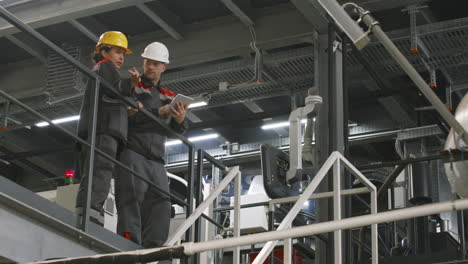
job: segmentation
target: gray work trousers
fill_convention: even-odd
[[[91,189],[91,198],[90,207],[102,213],[103,213],[103,205],[108,196],[115,164],[100,155],[96,153],[95,159],[92,188]],[[82,177],[79,189],[77,196],[76,207],[80,208],[84,207],[86,189],[88,184],[88,175],[87,175],[89,164],[89,150],[86,149],[80,153],[80,169]],[[119,140],[109,135],[101,134],[103,135],[96,135],[96,148],[101,150],[112,157],[116,158]]]
[[[161,247],[167,239],[170,223],[170,217],[171,207],[170,198],[128,172],[121,169],[117,169],[115,180],[116,203],[118,216],[117,233],[121,235],[128,232],[130,235],[130,240],[147,248],[152,247]],[[169,192],[169,182],[164,164],[147,159],[146,157],[129,149],[124,149],[121,155],[121,162],[123,163],[165,191]]]

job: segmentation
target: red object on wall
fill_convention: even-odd
[[[303,264],[303,257],[297,249],[293,248],[292,263],[295,264]],[[284,250],[282,249],[275,249],[274,252],[274,256],[278,259],[282,261],[283,261],[284,255]],[[260,252],[252,252],[254,253],[250,253],[250,263],[254,263],[253,262],[259,253]],[[269,264],[270,258],[269,256],[264,262],[263,264]],[[273,263],[276,264],[282,264],[280,262],[275,260]]]
[[[64,176],[66,178],[74,178],[75,176],[75,171],[73,170],[66,170]]]

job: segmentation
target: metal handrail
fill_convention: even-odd
[[[195,208],[200,206],[201,202],[203,199],[202,189],[202,185],[201,181],[203,173],[204,167],[204,159],[205,159],[214,166],[218,168],[223,171],[226,171],[226,166],[220,161],[216,159],[210,155],[203,149],[199,149],[197,155],[197,171],[195,179],[197,179],[193,183],[194,188],[193,193]],[[198,218],[195,223],[194,238],[195,243],[201,241],[201,222]],[[218,223],[215,220],[216,226],[220,227]],[[195,263],[199,263],[198,259],[195,259]],[[222,225],[221,228],[225,228]],[[189,216],[187,214],[187,219]]]
[[[226,168],[227,175],[224,178],[219,184],[199,206],[195,210],[178,228],[168,239],[165,244],[167,246],[172,246],[176,244],[180,239],[181,235],[189,229],[196,221],[202,214],[213,202],[230,183],[233,180],[235,180],[235,198],[234,205],[235,203],[234,214],[234,237],[240,237],[240,203],[241,173],[238,166],[230,168]],[[236,247],[233,255],[234,259],[234,263],[240,263],[240,248]],[[204,162],[201,159],[200,162]]]
[[[333,191],[334,213],[334,220],[342,221],[341,210],[341,197],[344,193],[344,190],[341,190],[341,165],[345,168],[359,180],[371,193],[371,214],[377,213],[377,188],[361,173],[340,153],[335,150],[324,163],[311,182],[284,218],[280,225],[276,230],[279,231],[291,228],[292,222],[301,209],[304,203],[308,200],[331,169],[333,169]],[[273,240],[266,243],[253,262],[253,264],[263,263],[278,242]],[[334,231],[334,238],[335,263],[341,263],[342,251],[342,233],[339,231]],[[372,232],[371,236],[372,246],[372,263],[377,264],[378,251],[377,232],[377,225],[371,225]],[[288,238],[285,242],[285,251],[291,252],[291,239]],[[285,263],[291,263],[291,254],[284,254],[288,257]],[[348,190],[352,192],[357,190]]]
[[[192,212],[192,203],[187,203],[177,196],[169,193],[163,190],[139,174],[102,151],[95,148],[95,141],[94,143],[97,116],[96,118],[98,101],[96,97],[98,95],[100,84],[108,91],[109,91],[116,97],[126,104],[135,108],[139,108],[135,101],[123,96],[117,91],[107,81],[102,79],[95,73],[39,33],[31,27],[27,25],[3,7],[0,6],[0,16],[8,22],[19,29],[45,45],[64,59],[68,63],[76,68],[85,75],[90,78],[96,80],[95,95],[90,97],[93,101],[91,105],[93,111],[89,112],[94,116],[90,119],[91,125],[90,136],[90,143],[73,134],[60,126],[56,125],[49,119],[5,92],[0,90],[0,95],[41,119],[47,122],[53,127],[57,129],[86,147],[90,148],[91,158],[94,158],[95,152],[117,165],[162,193],[169,196],[181,204],[187,207],[187,211]],[[159,125],[172,137],[180,140],[189,147],[189,152],[194,153],[195,146],[185,137],[175,132],[166,124],[145,108],[138,109],[147,117]],[[89,222],[88,215],[90,207],[90,189],[92,181],[93,171],[93,161],[91,160],[88,173],[89,184],[86,190],[87,194],[86,205],[83,212],[83,221],[81,228],[86,232]],[[192,179],[194,174],[193,171],[193,159],[191,159],[188,173],[188,177]],[[193,186],[189,186],[189,189],[193,189]],[[186,197],[190,200],[190,197]]]

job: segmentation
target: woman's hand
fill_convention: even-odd
[[[134,67],[133,67],[127,71],[131,74],[131,86],[134,87],[138,85],[138,84],[141,80],[141,76],[137,69]]]
[[[138,109],[134,108],[129,108],[128,111],[128,116],[132,116],[136,114],[138,111]],[[138,108],[143,108],[144,106],[141,102],[137,101],[136,102],[138,106]]]

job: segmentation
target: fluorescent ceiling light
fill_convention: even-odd
[[[266,125],[263,125],[261,128],[264,130],[274,129],[276,128],[287,127],[291,124],[288,122],[280,122],[278,123],[274,123]],[[302,124],[306,124],[307,123],[307,119],[304,119],[300,121]]]
[[[77,116],[73,116],[59,119],[52,120],[52,123],[57,124],[73,121],[79,120],[80,118],[80,116],[78,114]],[[41,122],[34,125],[38,126],[36,127],[42,127],[47,126],[50,124],[47,122]]]
[[[172,141],[167,141],[165,144],[165,146],[169,146],[181,144],[183,142],[179,140],[170,140]]]
[[[203,141],[204,140],[213,139],[219,137],[219,134],[213,133],[215,134],[211,134],[200,136],[187,138],[191,142]],[[167,146],[170,146],[180,144],[183,142],[179,140],[170,140],[172,141],[168,141],[164,144]]]
[[[200,101],[200,102],[193,103],[188,106],[188,108],[194,108],[204,106],[208,105],[206,104],[208,103],[204,101]]]
[[[188,138],[189,141],[194,142],[210,139],[213,139],[219,137],[219,134],[213,133],[215,134],[211,134],[200,136]]]

